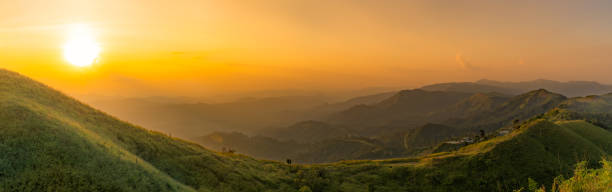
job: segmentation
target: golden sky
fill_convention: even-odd
[[[478,1],[474,0],[418,1],[389,0],[385,1],[347,0],[320,1],[294,0],[193,1],[179,0],[169,1],[132,0],[22,0],[18,1],[0,1],[0,67],[20,72],[71,94],[134,95],[178,95],[201,96],[216,94],[268,90],[298,89],[311,90],[347,90],[381,86],[411,88],[430,83],[453,81],[471,81],[484,78],[515,81],[542,78],[558,80],[593,80],[612,84],[612,57],[612,27],[609,1]],[[97,62],[88,67],[76,67],[69,64],[63,56],[62,46],[67,40],[69,25],[84,24],[90,27],[101,49]]]

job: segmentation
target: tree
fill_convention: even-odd
[[[520,127],[519,122],[521,121],[518,119],[514,119],[513,122],[513,128],[515,129],[519,129]]]

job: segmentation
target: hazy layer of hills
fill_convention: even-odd
[[[547,80],[539,80],[523,82],[500,82],[488,80],[481,80],[476,82],[433,84],[418,89],[383,93],[356,97],[343,102],[330,103],[323,96],[280,96],[237,100],[233,102],[217,103],[170,102],[162,99],[133,98],[88,100],[88,103],[113,115],[129,121],[164,133],[198,142],[197,137],[204,137],[209,134],[238,132],[245,135],[244,139],[259,135],[274,141],[270,143],[295,141],[300,147],[314,145],[319,147],[307,147],[306,153],[316,154],[313,150],[342,147],[329,144],[349,144],[358,151],[348,156],[327,159],[318,157],[323,163],[341,159],[370,158],[380,158],[419,154],[419,151],[406,151],[406,148],[415,148],[406,145],[405,134],[417,135],[421,128],[429,123],[440,124],[459,129],[459,133],[432,135],[433,138],[448,139],[477,133],[480,129],[490,131],[508,123],[514,119],[522,119],[547,110],[553,107],[527,103],[534,110],[524,113],[520,103],[501,105],[515,96],[535,90],[542,89],[569,96],[600,94],[612,91],[612,87],[594,82],[559,82]],[[204,145],[217,149],[221,144],[228,148],[234,148],[240,152],[262,158],[270,156],[243,149],[238,146],[238,141],[234,138],[235,144],[227,141],[223,143],[199,142]],[[282,159],[299,156],[308,159],[302,155],[282,155],[272,159]],[[375,156],[363,152],[376,148]],[[558,100],[553,99],[550,105],[554,105]]]
[[[591,82],[560,82],[545,80],[511,83],[482,80],[472,83],[448,83],[431,85],[418,89],[375,95],[364,98],[385,98],[375,102],[365,102],[349,107],[339,108],[315,120],[299,122],[289,126],[266,129],[254,134],[266,138],[273,143],[284,142],[283,147],[293,146],[293,153],[279,153],[275,156],[269,156],[270,152],[264,157],[260,153],[243,148],[231,142],[218,143],[204,142],[200,139],[193,139],[199,143],[217,149],[221,146],[234,149],[242,153],[258,157],[278,160],[292,158],[300,162],[330,162],[349,159],[375,159],[418,155],[432,151],[434,146],[444,141],[455,140],[461,137],[478,135],[481,129],[487,133],[511,124],[515,119],[520,121],[552,109],[568,98],[563,95],[551,92],[546,89],[558,90],[571,95],[588,95],[612,90],[609,86]],[[235,143],[253,143],[252,138],[246,135],[243,141]],[[283,151],[271,147],[268,151]],[[333,155],[327,155],[330,151],[337,149]]]
[[[594,95],[604,94],[612,92],[612,85],[606,85],[591,81],[576,81],[562,82],[550,80],[540,79],[532,81],[516,82],[504,82],[484,79],[474,82],[448,83],[435,84],[422,87],[423,90],[436,91],[452,91],[463,92],[480,93],[495,92],[513,95],[518,94],[537,89],[544,89],[570,97]]]
[[[105,98],[89,99],[87,103],[108,113],[142,126],[183,138],[189,139],[199,135],[203,135],[217,131],[237,131],[250,134],[255,134],[267,129],[288,126],[299,121],[322,118],[329,114],[346,109],[355,105],[377,103],[395,92],[390,92],[354,98],[343,102],[333,103],[328,103],[326,97],[320,96],[286,96],[242,99],[231,102],[217,103],[183,102],[179,100],[156,98]]]
[[[261,134],[273,143],[284,142],[283,148],[294,146],[294,153],[279,153],[271,159],[278,160],[291,158],[304,163],[332,162],[340,160],[357,159],[378,159],[419,155],[431,152],[439,143],[477,135],[482,131],[486,133],[491,133],[502,127],[511,126],[515,120],[521,121],[550,110],[566,100],[565,96],[539,89],[515,96],[511,96],[494,93],[472,93],[412,90],[402,91],[387,99],[372,105],[359,105],[331,115],[326,120],[300,122],[288,127],[261,132]],[[259,137],[244,136],[245,141],[224,142],[212,144],[213,140],[208,140],[204,143],[200,137],[194,141],[216,149],[220,146],[234,149],[241,153],[263,158],[259,153],[235,144],[240,143],[255,143],[250,141]],[[271,143],[268,149],[272,151],[279,151]],[[265,158],[270,158],[269,153]]]
[[[527,116],[525,112],[533,112],[533,116],[524,118],[519,122],[499,122],[501,128],[506,128],[511,132],[502,136],[489,133],[470,144],[449,151],[424,155],[415,157],[368,161],[345,161],[325,164],[307,165],[290,165],[279,162],[257,160],[237,154],[212,152],[198,145],[135,126],[116,119],[16,73],[0,69],[0,191],[7,191],[509,191],[530,185],[529,179],[549,187],[554,178],[561,174],[567,178],[572,176],[575,165],[584,160],[588,167],[598,167],[598,161],[612,153],[612,133],[605,127],[612,127],[608,112],[612,110],[609,95],[567,99],[562,96],[543,90],[537,90],[509,98],[494,107],[484,107],[484,112],[491,109],[515,115],[504,115],[501,119]],[[344,146],[330,143],[351,141],[371,146],[392,137],[385,134],[372,137],[347,136],[342,139],[325,139],[308,148],[319,148],[321,156],[347,155],[344,151],[359,151],[364,148],[324,147],[319,146]],[[442,124],[425,124],[420,130],[447,130],[451,132],[464,127],[452,127]],[[438,131],[422,131],[427,135]],[[320,161],[319,157],[313,157],[312,162]],[[470,100],[468,96],[456,102]],[[220,141],[224,137],[209,137]],[[427,140],[415,142],[427,145]],[[373,147],[371,151],[385,152]],[[484,126],[495,120],[486,120]],[[542,108],[553,106],[547,110],[535,108]],[[457,107],[456,103],[447,107]]]
[[[214,103],[200,103],[192,98],[179,98],[175,99],[158,97],[146,98],[108,98],[102,97],[87,99],[87,103],[108,113],[134,123],[159,131],[187,139],[215,132],[229,132],[236,131],[250,135],[257,135],[263,132],[289,126],[298,122],[312,120],[320,121],[333,120],[349,122],[378,126],[392,118],[400,118],[396,121],[405,121],[403,117],[385,116],[374,118],[379,112],[375,110],[397,110],[392,107],[404,110],[413,110],[412,115],[422,115],[437,110],[437,106],[447,106],[442,104],[428,104],[423,100],[431,96],[424,95],[433,92],[450,92],[470,96],[474,93],[490,94],[495,93],[501,97],[507,97],[520,94],[539,89],[545,89],[549,91],[570,97],[578,96],[597,95],[612,92],[612,86],[592,82],[580,81],[560,82],[548,80],[540,80],[521,82],[501,82],[489,80],[481,80],[474,82],[452,83],[444,83],[425,86],[419,89],[402,91],[408,99],[401,100],[402,95],[397,92],[386,92],[360,96],[358,94],[371,93],[372,90],[357,92],[353,93],[355,97],[342,102],[330,102],[329,97],[315,94],[304,96],[279,95],[266,97],[248,97],[230,102]],[[369,116],[367,121],[360,121],[359,113]],[[427,91],[421,97],[417,90]],[[404,106],[400,103],[389,105],[395,102],[406,102]],[[392,101],[390,97],[396,97],[399,101]],[[387,104],[379,103],[385,99]],[[423,122],[412,122],[418,124]],[[407,113],[410,111],[401,111]]]

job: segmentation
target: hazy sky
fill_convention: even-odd
[[[193,1],[105,0],[21,0],[17,1],[0,1],[0,67],[20,72],[71,94],[144,95],[185,95],[196,96],[272,89],[343,90],[380,86],[403,87],[409,88],[431,83],[453,81],[471,81],[483,78],[515,81],[542,78],[558,80],[593,80],[612,84],[612,21],[612,1],[490,1],[472,1],[450,0],[445,1],[363,0],[300,1],[296,0]],[[67,26],[78,23],[90,26],[102,50],[97,62],[93,66],[79,68],[68,64],[62,55],[62,46],[67,38]]]

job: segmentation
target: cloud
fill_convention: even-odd
[[[465,69],[472,70],[474,70],[479,69],[473,65],[465,58],[464,57],[461,53],[457,53],[455,59],[458,64]]]

